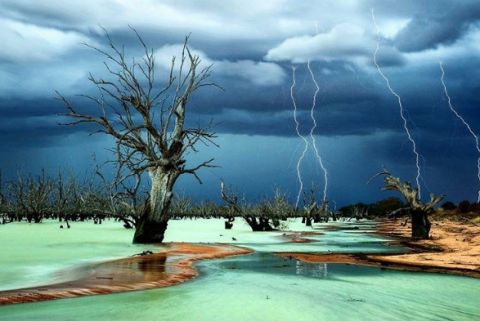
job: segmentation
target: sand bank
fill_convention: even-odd
[[[188,243],[169,243],[163,252],[151,254],[135,256],[102,263],[89,267],[88,275],[78,280],[38,287],[5,291],[0,292],[0,305],[41,301],[101,294],[150,289],[170,286],[181,283],[196,277],[198,273],[194,266],[194,262],[201,260],[221,258],[229,256],[247,254],[252,252],[250,250],[229,245],[204,245]]]
[[[331,263],[354,264],[400,270],[432,272],[453,274],[480,278],[480,227],[472,224],[452,221],[432,221],[431,240],[410,240],[410,224],[404,224],[404,220],[387,220],[379,223],[377,227],[377,234],[390,237],[410,249],[407,253],[399,254],[365,254],[359,253],[345,254],[331,253],[323,254],[282,252],[277,255],[290,259],[295,259],[309,263]]]

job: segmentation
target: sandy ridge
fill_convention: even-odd
[[[135,256],[102,263],[93,266],[88,276],[78,280],[44,286],[4,291],[0,292],[0,305],[42,301],[91,295],[106,294],[166,287],[184,282],[197,276],[198,272],[194,267],[194,263],[200,260],[221,258],[229,256],[248,254],[253,251],[244,248],[228,245],[206,245],[186,243],[170,243],[164,252],[147,255]]]

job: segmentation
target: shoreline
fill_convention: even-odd
[[[395,220],[383,221],[378,225],[377,232],[380,235],[394,238],[398,240],[406,246],[413,250],[409,253],[392,255],[376,256],[373,258],[378,262],[403,265],[415,267],[427,270],[433,270],[445,273],[462,275],[480,278],[480,227],[470,223],[452,221],[450,220],[438,220],[432,219],[431,237],[427,240],[413,240],[409,237],[411,227],[410,222],[404,225],[403,220]]]
[[[403,220],[382,220],[378,225],[374,234],[391,238],[395,241],[411,250],[405,253],[383,253],[377,254],[349,253],[332,253],[324,254],[281,252],[275,254],[288,259],[296,259],[308,263],[332,263],[351,264],[405,271],[440,273],[456,275],[476,278],[480,278],[480,228],[472,224],[449,221],[432,221],[431,240],[413,240],[409,237],[410,233],[410,224],[403,225]]]
[[[230,256],[250,254],[254,251],[245,248],[223,244],[211,244],[207,245],[190,243],[170,243],[165,251],[146,255],[140,255],[99,263],[91,266],[89,275],[78,280],[28,288],[0,291],[0,305],[38,302],[52,300],[85,296],[116,293],[167,287],[185,282],[198,276],[198,270],[193,266],[197,261],[222,258]]]
[[[166,243],[164,249],[157,253],[133,256],[91,265],[85,271],[87,275],[77,280],[19,289],[0,291],[0,306],[4,305],[43,301],[67,298],[161,288],[179,284],[197,277],[199,273],[194,265],[196,261],[250,254],[253,250],[228,244]],[[448,221],[432,221],[431,240],[410,240],[410,224],[403,224],[403,220],[384,220],[377,223],[375,231],[367,232],[391,238],[391,243],[400,244],[411,250],[404,253],[327,253],[323,254],[303,252],[277,252],[272,254],[288,259],[294,259],[309,263],[333,263],[369,266],[374,268],[407,271],[443,273],[476,278],[480,278],[480,229],[477,225]],[[292,243],[304,243],[315,242],[310,237],[324,234],[316,231],[297,232],[285,233],[280,236]]]

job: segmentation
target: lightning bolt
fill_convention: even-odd
[[[303,182],[300,167],[303,160],[309,147],[309,143],[307,139],[300,133],[299,128],[300,124],[297,117],[297,106],[296,101],[294,95],[294,90],[296,83],[296,78],[295,74],[296,68],[292,65],[292,84],[290,90],[290,94],[292,101],[294,110],[293,111],[293,117],[294,119],[296,132],[298,137],[302,139],[304,143],[304,147],[303,151],[298,159],[296,168],[298,181],[300,185],[299,190],[297,195],[295,208],[298,208],[298,206],[303,188]]]
[[[391,87],[390,82],[386,75],[384,74],[379,65],[377,59],[377,55],[380,48],[380,31],[379,27],[376,22],[373,7],[371,11],[372,20],[376,28],[377,40],[376,48],[374,52],[373,60],[379,74],[384,79],[389,90],[392,95],[395,96],[398,102],[400,111],[400,115],[403,121],[403,126],[408,138],[412,145],[412,149],[416,159],[416,167],[417,171],[416,178],[416,183],[418,192],[418,196],[421,200],[421,192],[420,179],[421,175],[420,162],[420,155],[417,150],[417,146],[415,141],[412,136],[408,126],[407,120],[404,114],[404,109],[400,95]]]
[[[479,154],[479,156],[477,160],[477,176],[480,183],[480,146],[478,137],[469,124],[457,111],[453,105],[451,101],[451,97],[449,95],[444,79],[445,73],[442,62],[439,62],[439,66],[441,71],[441,78],[440,78],[444,91],[444,93],[447,99],[448,105],[453,114],[460,120],[469,132],[473,137],[475,141],[475,145],[476,149]],[[479,189],[477,198],[477,202],[480,202],[480,191]]]
[[[310,116],[312,120],[313,124],[309,134],[312,141],[312,145],[314,149],[315,155],[320,166],[323,172],[324,176],[323,202],[325,202],[327,198],[328,180],[328,174],[327,170],[324,165],[323,160],[320,154],[316,144],[316,140],[314,134],[314,132],[317,126],[317,123],[314,115],[314,111],[316,106],[316,98],[320,89],[310,65],[310,60],[307,60],[307,67],[311,76],[312,81],[315,85],[316,89],[313,96],[313,100],[312,107],[310,111]]]

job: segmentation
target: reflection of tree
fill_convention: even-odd
[[[298,260],[296,262],[295,269],[296,275],[300,275],[318,278],[324,278],[328,277],[328,264],[326,263],[312,264],[306,264]]]
[[[158,254],[154,254],[156,255],[151,255],[147,257],[146,257],[138,262],[138,267],[140,271],[145,272],[164,272],[165,270],[165,266],[167,258],[167,256],[166,255]]]

